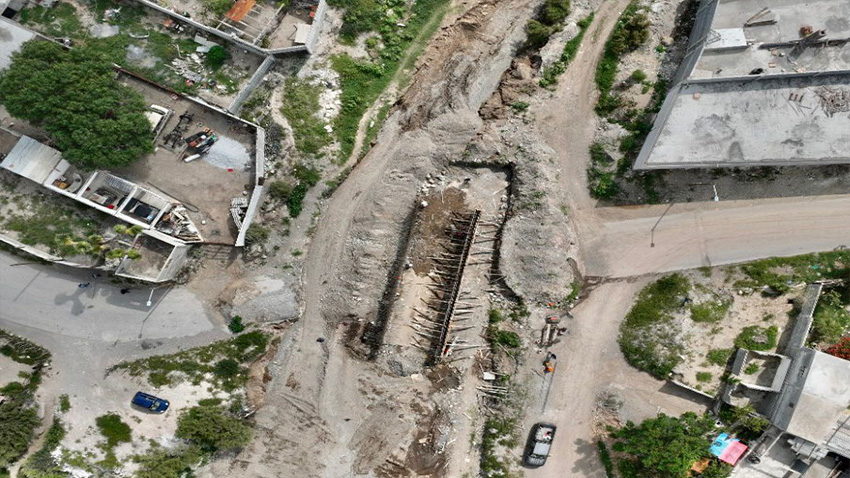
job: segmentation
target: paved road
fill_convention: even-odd
[[[191,336],[212,330],[214,326],[208,318],[203,305],[194,295],[182,288],[160,288],[153,291],[151,308],[146,305],[152,288],[135,288],[125,295],[105,277],[92,278],[89,271],[79,271],[58,266],[27,263],[27,259],[1,252],[0,260],[0,319],[32,328],[64,336],[105,342],[130,341],[142,339],[161,339]],[[91,282],[88,288],[79,288],[78,283]]]
[[[787,256],[834,249],[839,246],[850,246],[850,196],[827,196],[823,197],[796,198],[693,204],[673,204],[637,208],[597,209],[595,219],[579,225],[586,274],[592,276],[621,277],[715,265],[727,264],[774,256]]]

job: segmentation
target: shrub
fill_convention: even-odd
[[[733,349],[711,349],[706,355],[708,362],[712,364],[721,366],[726,365],[734,351]]]
[[[496,324],[503,321],[504,317],[501,311],[497,309],[491,309],[488,313],[488,320],[490,324]]]
[[[220,69],[227,60],[229,56],[228,52],[224,47],[216,45],[210,48],[206,55],[204,59],[205,65],[214,70]]]
[[[850,337],[845,337],[838,343],[827,349],[826,353],[846,360],[850,360]]]
[[[281,112],[287,119],[292,129],[296,148],[306,154],[316,154],[331,141],[330,135],[325,129],[325,122],[316,115],[320,110],[319,97],[323,89],[320,85],[315,85],[304,79],[292,78],[285,83],[283,94]]]
[[[530,49],[539,49],[546,45],[550,36],[553,32],[552,28],[544,24],[537,20],[532,19],[527,22],[526,29],[527,35],[526,46]]]
[[[213,372],[219,379],[228,380],[237,376],[241,371],[240,363],[235,360],[231,359],[224,359],[217,362],[214,366]]]
[[[244,331],[245,327],[242,322],[242,317],[237,315],[232,317],[228,325],[229,330],[233,333],[236,334]]]
[[[777,343],[778,329],[776,326],[771,326],[766,329],[756,325],[745,327],[737,337],[734,342],[736,347],[756,351],[766,351],[775,348]]]
[[[120,416],[114,413],[110,413],[96,418],[96,425],[101,433],[107,440],[106,446],[111,449],[121,443],[131,441],[131,427],[122,421]]]
[[[690,285],[689,280],[680,274],[676,273],[664,277],[649,285],[641,291],[636,302],[625,318],[624,326],[631,328],[649,325],[670,318],[673,311],[682,305],[682,299],[689,289]]]
[[[648,40],[650,33],[649,29],[650,25],[650,21],[648,17],[645,13],[637,11],[637,4],[634,3],[625,10],[613,32],[608,45],[606,44],[617,57],[636,50]]]
[[[248,245],[260,244],[265,242],[269,238],[270,234],[269,229],[253,221],[248,228],[245,237],[245,244]]]
[[[283,202],[287,201],[291,194],[293,189],[292,185],[284,181],[273,181],[269,186],[269,195],[272,199]]]
[[[691,321],[702,323],[715,323],[721,321],[725,316],[732,304],[731,300],[720,300],[690,305]]]
[[[70,410],[71,406],[69,398],[70,397],[66,394],[62,394],[59,398],[59,408],[60,412],[64,413]]]
[[[606,474],[606,478],[615,478],[613,462],[609,451],[606,445],[602,440],[597,440],[597,446],[600,458],[603,464]]]
[[[140,465],[135,475],[138,478],[181,478],[191,476],[191,468],[201,460],[202,456],[200,449],[196,446],[190,446],[171,449],[157,447],[150,448],[144,455],[137,455],[132,459]]]
[[[815,343],[832,344],[837,343],[850,328],[850,314],[844,306],[850,302],[850,286],[840,289],[834,289],[824,292],[821,296],[813,316],[812,329],[810,335],[810,341]]]
[[[521,341],[519,337],[515,332],[500,330],[491,330],[491,340],[494,345],[501,345],[507,348],[519,348],[521,345]]]
[[[540,18],[541,22],[547,25],[553,26],[560,25],[570,13],[570,0],[546,0],[543,7]]]
[[[630,80],[635,83],[641,83],[647,79],[647,75],[643,70],[639,69],[635,70],[634,70],[630,76]]]
[[[183,412],[178,419],[178,424],[176,436],[189,441],[198,446],[203,450],[212,453],[221,450],[228,450],[241,448],[249,442],[251,437],[251,429],[241,421],[230,415],[222,408],[218,406],[196,406]]]

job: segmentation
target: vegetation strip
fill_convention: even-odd
[[[329,4],[345,9],[344,20],[341,35],[343,40],[353,41],[359,33],[379,31],[378,40],[370,44],[377,50],[377,58],[373,60],[355,59],[344,53],[331,58],[332,67],[340,76],[342,109],[334,121],[334,130],[340,143],[340,161],[348,160],[353,150],[361,118],[389,84],[402,61],[404,51],[416,40],[423,42],[427,40],[419,35],[429,21],[441,19],[450,4],[450,0],[417,0],[410,9],[409,15],[402,16],[405,11],[405,1],[391,0],[381,8],[366,0],[349,1],[331,0]],[[406,25],[401,33],[397,24],[403,21]],[[382,48],[378,49],[377,43],[383,43]]]
[[[585,34],[594,19],[595,11],[591,13],[576,23],[579,28],[577,35],[566,43],[559,59],[543,71],[541,79],[539,83],[541,87],[547,88],[555,85],[558,81],[558,77],[564,73],[575,57],[582,42]]]

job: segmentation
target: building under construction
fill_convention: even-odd
[[[701,0],[685,58],[673,79],[671,88],[635,164],[636,169],[818,165],[850,163],[850,6],[847,0]]]

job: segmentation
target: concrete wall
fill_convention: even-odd
[[[244,103],[250,96],[254,89],[258,86],[274,63],[274,56],[268,56],[254,73],[249,81],[242,89],[237,96],[232,102],[228,108],[228,111],[234,115],[238,116]]]
[[[257,54],[265,56],[265,50],[232,34],[228,34],[220,30],[210,27],[178,13],[165,8],[149,0],[136,0],[141,4],[160,12],[192,27],[223,39],[232,42],[241,47],[243,47]]]
[[[265,140],[265,130],[257,125],[256,143],[255,148],[255,182],[245,217],[242,222],[242,226],[239,231],[235,245],[242,248],[245,244],[245,236],[251,224],[259,209],[262,199],[265,168],[264,148]]]
[[[671,85],[677,85],[689,77],[693,71],[702,54],[706,40],[709,34],[719,0],[701,0],[690,36],[688,46],[682,62],[671,80]]]
[[[306,45],[302,45],[276,49],[268,49],[262,48],[235,35],[227,33],[194,20],[178,13],[165,8],[149,0],[135,0],[139,3],[171,17],[192,27],[233,43],[262,56],[299,53],[301,52],[312,53],[318,41],[318,33],[323,22],[325,13],[328,7],[325,0],[320,0],[312,25],[312,29]],[[280,8],[277,13],[280,14]]]

